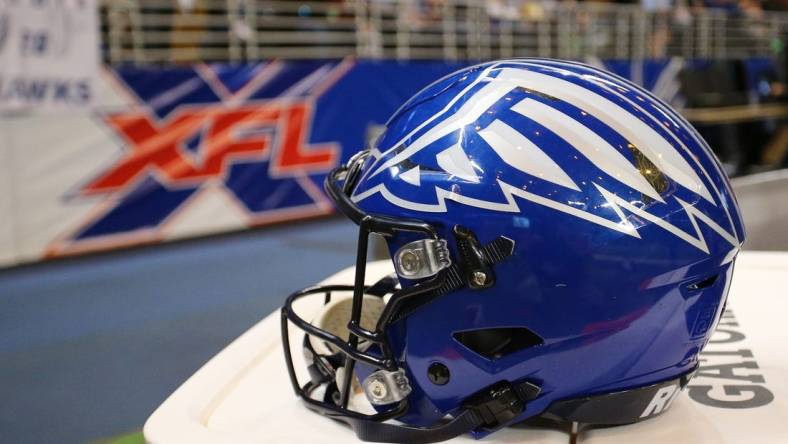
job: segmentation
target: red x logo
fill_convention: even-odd
[[[153,121],[147,113],[133,112],[107,116],[107,122],[127,143],[130,149],[116,164],[83,187],[84,193],[103,193],[119,190],[134,182],[140,174],[149,171],[157,173],[163,183],[173,185],[192,184],[216,177],[223,177],[227,168],[234,159],[257,159],[270,158],[270,175],[275,176],[291,175],[326,171],[337,164],[340,147],[335,143],[308,145],[305,140],[309,129],[313,107],[307,102],[272,102],[260,104],[247,104],[233,108],[217,105],[182,108],[164,122]],[[203,136],[199,147],[200,159],[190,156],[185,148],[187,142],[202,132]]]

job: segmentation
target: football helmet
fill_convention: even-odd
[[[392,116],[378,140],[327,176],[324,188],[340,210],[360,227],[354,284],[308,288],[289,296],[282,310],[282,337],[292,386],[309,408],[350,425],[362,440],[386,442],[435,442],[469,432],[478,438],[514,422],[541,415],[575,422],[612,425],[636,422],[664,412],[698,367],[698,358],[724,308],[736,256],[745,237],[743,224],[730,183],[710,148],[687,121],[648,91],[618,76],[584,64],[546,59],[517,59],[487,63],[461,70],[433,83],[411,98]],[[364,286],[369,234],[376,233],[385,239],[396,273],[370,286]],[[311,379],[303,384],[297,380],[287,333],[292,324],[306,332],[302,347]],[[326,308],[317,319],[303,319],[293,307],[296,299],[323,296]],[[368,402],[366,409],[351,401],[354,392],[363,392]]]

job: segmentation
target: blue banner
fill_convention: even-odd
[[[76,192],[71,188],[67,198],[100,200],[101,204],[49,247],[48,255],[57,255],[227,230],[239,229],[239,224],[212,227],[208,230],[182,230],[183,218],[189,224],[194,212],[184,211],[197,202],[201,189],[219,188],[243,215],[242,228],[327,214],[334,210],[321,188],[325,174],[362,148],[406,99],[433,81],[468,64],[440,62],[357,61],[348,59],[325,61],[275,61],[246,65],[220,64],[162,68],[120,68],[109,70],[114,88],[130,105],[98,116],[99,123],[112,138],[106,144],[111,150],[121,146],[121,154],[98,170],[85,172]],[[671,103],[680,101],[679,73],[694,63],[673,59],[634,63],[629,61],[595,61],[612,72],[640,83]],[[167,225],[177,218],[181,224],[175,230]]]
[[[252,65],[200,65],[186,68],[146,69],[124,68],[116,71],[120,85],[137,103],[128,110],[102,116],[103,123],[126,145],[124,155],[89,179],[80,189],[82,195],[112,195],[116,197],[110,208],[91,217],[73,237],[75,241],[156,229],[189,203],[193,195],[208,183],[220,183],[249,215],[249,226],[327,213],[332,210],[321,191],[324,175],[364,145],[369,134],[386,120],[404,100],[432,81],[457,69],[460,65],[437,63],[358,62],[346,61],[271,62]]]

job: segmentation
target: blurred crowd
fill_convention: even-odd
[[[558,4],[585,3],[601,3],[631,5],[641,5],[644,10],[652,12],[666,12],[680,10],[685,10],[689,13],[693,11],[710,10],[720,10],[732,14],[757,15],[766,10],[788,10],[788,0],[594,0],[590,1],[578,0],[478,0],[487,4],[487,10],[490,15],[504,19],[538,19],[548,10]],[[443,8],[446,3],[459,4],[466,3],[468,0],[367,0],[373,3],[385,4],[408,3],[421,13],[422,18],[436,18],[441,16]],[[356,0],[277,0],[283,2],[304,5],[300,9],[302,14],[308,15],[310,11],[309,4],[314,3],[345,5],[355,3]],[[208,2],[204,0],[174,0],[175,6],[182,11],[188,11],[205,8]],[[170,1],[162,1],[163,5]],[[232,0],[227,3],[233,4]]]
[[[573,59],[606,59],[633,60],[678,58],[710,60],[708,69],[686,73],[665,88],[681,89],[687,109],[716,108],[762,104],[788,110],[788,60],[784,46],[788,38],[788,14],[773,11],[788,11],[788,0],[597,0],[593,2],[574,0],[308,0],[147,0],[104,0],[103,35],[105,60],[109,63],[131,59],[138,63],[192,63],[200,61],[240,61],[267,58],[341,58],[349,55],[373,59],[396,58],[470,60],[534,55]],[[717,138],[716,145],[725,147],[734,172],[746,165],[774,166],[788,162],[788,127],[782,117],[711,127],[705,137]],[[746,59],[773,59],[768,69],[748,81],[744,66]],[[742,150],[741,146],[753,145],[766,148]],[[128,5],[125,10],[113,9],[122,4]],[[123,58],[112,54],[131,54]]]
[[[757,16],[765,10],[788,10],[788,0],[631,0],[595,0],[591,2],[571,0],[487,0],[487,8],[490,15],[508,19],[541,19],[544,10],[552,7],[557,4],[578,3],[603,3],[627,5],[640,5],[646,12],[671,12],[679,16],[690,16],[692,12],[699,12],[705,10],[718,10],[733,14],[752,16]],[[447,0],[424,0],[423,4],[432,5],[433,9]]]
[[[114,27],[136,28],[149,35],[137,36],[136,46],[177,49],[176,62],[198,58],[200,48],[228,46],[221,36],[228,36],[230,43],[255,40],[255,44],[288,47],[299,43],[316,46],[376,47],[379,53],[392,42],[393,34],[405,29],[415,36],[409,44],[430,46],[434,43],[419,43],[418,38],[423,36],[422,42],[437,42],[436,35],[444,32],[457,33],[457,43],[489,31],[491,37],[506,27],[515,46],[524,42],[525,34],[532,34],[545,23],[569,27],[561,30],[553,29],[547,33],[561,32],[572,48],[563,57],[575,57],[579,54],[610,54],[613,47],[618,51],[612,57],[662,57],[676,55],[694,57],[695,49],[677,48],[678,44],[716,46],[738,45],[744,51],[776,32],[770,11],[788,11],[788,0],[411,0],[287,0],[265,1],[225,0],[196,0],[122,1],[104,0],[106,5],[131,4],[128,21]],[[705,24],[700,33],[694,29],[710,18],[726,20],[722,33],[718,35],[714,24]],[[621,48],[638,39],[637,44],[647,49],[636,55]],[[782,52],[783,38],[772,40],[775,53]],[[134,16],[156,15],[155,23]],[[384,56],[373,51],[360,55],[376,57]],[[326,32],[325,39],[316,39],[320,32]],[[311,35],[292,35],[307,30]],[[196,49],[194,54],[187,53],[188,48]],[[342,32],[351,37],[339,37]],[[710,55],[700,50],[700,56]],[[709,31],[714,35],[700,35]]]
[[[641,35],[639,57],[660,58],[686,54],[682,45],[706,45],[710,55],[719,56],[719,47],[736,54],[733,58],[749,57],[748,48],[758,47],[773,30],[767,14],[772,11],[788,11],[788,0],[595,0],[591,2],[571,0],[365,0],[359,10],[357,0],[280,0],[258,3],[262,19],[270,18],[263,29],[275,33],[306,32],[312,35],[341,30],[344,23],[373,49],[365,54],[374,58],[392,55],[393,32],[404,23],[412,34],[408,44],[419,49],[419,41],[428,42],[447,25],[460,35],[471,33],[470,22],[484,16],[489,18],[486,30],[491,35],[500,35],[505,27],[521,40],[535,31],[545,22],[557,23],[568,18],[571,28],[562,40],[569,45],[571,54],[611,54],[615,57],[635,57],[634,43],[629,42],[622,56],[618,49],[621,45],[620,22],[624,20],[629,28],[623,33],[629,39],[638,40],[638,26],[648,26],[649,30]],[[703,132],[721,148],[720,155],[732,174],[743,172],[745,168],[773,167],[788,162],[788,126],[780,119],[764,119],[726,125],[711,125]],[[788,98],[784,81],[785,67],[778,63],[775,69],[757,82],[757,98],[741,88],[742,80],[735,73],[740,70],[736,61],[722,61],[703,72],[699,71],[697,82],[687,76],[681,80],[692,94],[686,93],[687,106],[701,108],[776,102],[784,103]],[[180,23],[176,13],[174,31],[199,28],[193,17],[209,10],[207,0],[178,0],[178,11],[193,18]],[[716,23],[707,24],[712,30],[709,38],[698,37],[699,20],[724,20],[721,35],[716,32]],[[235,35],[242,40],[253,32],[240,17],[232,27]],[[772,55],[782,55],[786,37],[771,39]],[[309,40],[315,50],[334,43]],[[647,13],[642,22],[635,18],[639,9]],[[184,45],[173,44],[183,54]],[[278,40],[276,46],[284,47],[288,44]],[[493,54],[476,53],[482,58]],[[490,43],[493,50],[500,41]],[[239,8],[245,2],[235,1]],[[550,32],[564,32],[559,28]]]

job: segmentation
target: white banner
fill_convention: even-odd
[[[19,109],[60,109],[91,106],[94,95],[95,81],[99,67],[99,46],[96,0],[0,0],[0,110]]]

